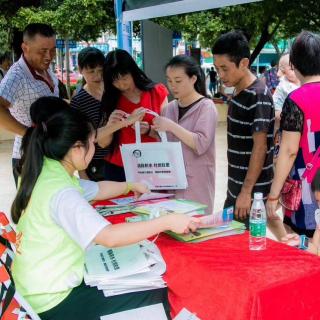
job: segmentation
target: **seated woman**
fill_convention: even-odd
[[[150,136],[151,125],[153,116],[144,113],[143,107],[160,114],[162,108],[167,102],[167,98],[168,92],[164,85],[155,83],[145,75],[145,74],[137,65],[129,53],[124,50],[118,49],[107,54],[103,72],[104,84],[104,93],[102,103],[108,124],[103,128],[99,129],[97,140],[100,146],[110,146],[110,154],[106,157],[107,169],[105,179],[115,181],[125,181],[125,177],[120,150],[121,144],[129,144],[135,142],[135,134],[134,127],[124,125],[124,121],[130,113],[133,117],[140,114],[141,138],[142,142],[156,142],[155,138]],[[129,118],[133,124],[136,119]]]
[[[215,132],[217,124],[217,112],[214,104],[211,99],[206,98],[205,79],[201,67],[190,57],[181,55],[172,58],[166,67],[166,74],[169,88],[176,100],[169,103],[164,109],[162,113],[163,116],[154,118],[153,123],[153,128],[158,131],[167,131],[169,141],[181,141],[186,171],[188,186],[187,190],[177,190],[175,193],[177,198],[182,198],[197,201],[202,203],[208,205],[207,213],[212,213],[214,208],[215,182]]]
[[[55,98],[58,111],[44,118],[29,131],[29,137],[26,149],[19,188],[11,209],[12,219],[17,225],[17,246],[12,268],[13,277],[17,289],[39,315],[41,319],[98,320],[101,316],[150,304],[163,303],[169,319],[169,308],[166,289],[159,289],[136,293],[132,293],[106,298],[102,292],[96,288],[86,286],[83,281],[84,263],[84,255],[86,248],[92,244],[99,244],[110,248],[133,244],[165,230],[181,233],[196,229],[200,220],[183,215],[174,214],[161,217],[150,221],[112,225],[95,211],[87,201],[111,198],[133,191],[137,196],[149,190],[140,183],[113,182],[107,181],[96,182],[79,179],[73,175],[76,170],[85,170],[92,159],[95,150],[94,143],[97,134],[93,127],[79,111],[67,107],[63,100]],[[41,98],[42,107],[46,108],[48,98]]]

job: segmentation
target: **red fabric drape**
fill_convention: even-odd
[[[202,243],[192,244],[181,243],[162,233],[156,242],[167,264],[167,271],[164,277],[168,284],[169,290],[169,298],[173,317],[184,307],[195,313],[203,320],[267,320],[286,319],[299,320],[320,319],[320,262],[319,258],[306,252],[269,240],[267,242],[267,251],[249,251],[248,246],[248,233],[241,235],[211,240]],[[126,214],[108,219],[113,223],[123,222]]]

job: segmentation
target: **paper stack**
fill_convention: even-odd
[[[201,242],[212,239],[222,237],[241,234],[245,232],[246,229],[244,224],[237,221],[233,221],[229,224],[215,227],[203,228],[198,229],[194,232],[190,232],[186,234],[179,234],[169,231],[165,232],[179,241],[193,243],[197,242]]]
[[[162,201],[145,204],[141,204],[136,206],[137,207],[131,211],[138,214],[152,215],[154,211],[158,211],[158,216],[164,215],[172,213],[179,213],[186,214],[191,216],[194,215],[205,214],[205,210],[208,206],[194,201],[182,199],[171,199],[169,200],[167,199]]]
[[[97,212],[103,216],[110,216],[129,212],[133,211],[136,207],[144,204],[148,204],[155,203],[174,196],[174,194],[149,192],[151,193],[142,194],[138,199],[133,196],[123,197],[119,198],[111,199],[109,204],[98,204],[94,205]]]
[[[148,290],[165,287],[167,285],[162,278],[162,274],[166,271],[166,265],[158,248],[151,242],[146,240],[141,243],[124,247],[111,249],[98,245],[93,246],[87,250],[85,261],[85,270],[84,279],[86,284],[92,286],[96,286],[103,291],[105,296],[111,296],[125,293]]]
[[[185,242],[200,242],[216,238],[234,235],[241,234],[245,232],[245,224],[237,221],[233,221],[233,207],[223,209],[222,211],[212,213],[209,215],[199,216],[200,222],[200,226],[196,231],[185,234],[177,234],[168,230],[167,232],[169,235],[178,240]]]

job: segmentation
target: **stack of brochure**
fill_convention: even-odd
[[[180,241],[193,243],[197,242],[201,242],[212,239],[222,237],[241,234],[245,232],[246,228],[244,223],[239,222],[233,220],[233,207],[223,209],[222,211],[211,213],[213,214],[208,215],[199,215],[199,211],[191,211],[192,214],[197,216],[200,220],[200,226],[196,231],[185,234],[179,234],[169,231],[165,232],[174,238]],[[152,211],[147,215],[141,215],[133,217],[127,217],[126,220],[128,222],[133,222],[146,221],[157,217],[152,215]]]
[[[187,234],[177,234],[173,232],[168,231],[167,233],[171,236],[178,240],[185,242],[200,242],[216,238],[234,235],[240,234],[244,233],[246,229],[245,224],[237,221],[233,221],[233,207],[223,209],[222,211],[211,213],[213,214],[208,215],[200,216],[200,224],[199,228],[195,231]]]
[[[138,206],[145,204],[149,204],[158,202],[168,198],[174,196],[174,194],[163,193],[149,192],[151,193],[142,194],[138,199],[133,196],[123,197],[119,198],[111,199],[109,204],[98,204],[94,206],[98,213],[104,216],[108,216],[131,212]]]
[[[142,291],[165,287],[167,285],[162,278],[162,274],[166,271],[166,265],[159,250],[154,243],[146,240],[145,241],[129,246],[111,249],[98,245],[93,246],[87,250],[85,261],[85,270],[84,279],[86,284],[92,286],[96,286],[103,291],[105,296],[112,296],[132,292]]]
[[[172,213],[180,213],[190,215],[190,216],[195,215],[201,215],[205,214],[205,210],[208,206],[194,201],[181,199],[166,199],[161,201],[151,203],[143,204],[139,204],[131,211],[138,214],[142,214],[152,216],[152,218]]]
[[[202,228],[197,229],[195,232],[190,232],[186,234],[179,234],[169,231],[167,231],[168,234],[179,241],[193,243],[197,242],[201,242],[212,239],[222,237],[241,234],[245,232],[246,229],[244,224],[240,222],[236,221],[232,221],[229,225],[223,225],[214,227]]]

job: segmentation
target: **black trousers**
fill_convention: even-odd
[[[109,162],[106,162],[105,171],[105,180],[112,181],[122,182],[126,181],[126,179],[124,169],[123,167],[120,167]]]
[[[167,293],[167,288],[156,289],[147,291],[132,293],[109,297],[105,297],[102,290],[99,290],[95,287],[86,286],[83,282],[79,287],[74,288],[67,298],[54,308],[40,314],[39,317],[43,320],[61,320],[65,319],[72,320],[100,320],[100,317],[106,315],[137,308],[160,303],[163,303],[164,308],[168,319],[171,319],[170,314],[170,310]]]

